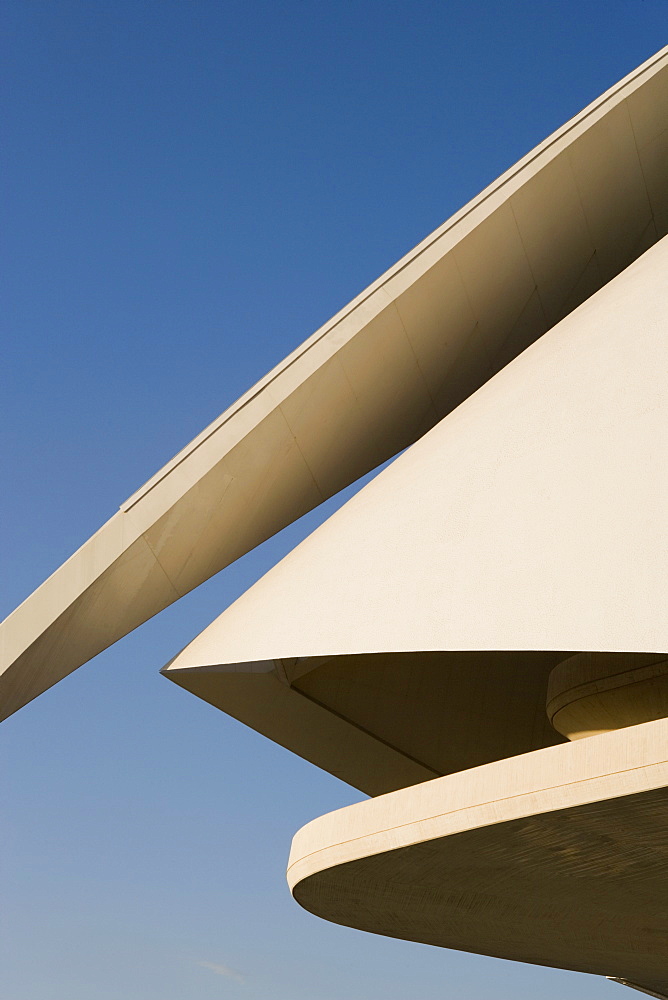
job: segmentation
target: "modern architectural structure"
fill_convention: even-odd
[[[8,715],[270,535],[392,456],[401,455],[168,664],[166,677],[374,797],[316,820],[294,838],[287,877],[300,905],[330,920],[390,936],[616,978],[655,997],[668,997],[668,234],[668,49],[663,50],[538,147],[346,307],[182,451],[1,625],[0,707]]]

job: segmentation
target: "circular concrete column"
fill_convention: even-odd
[[[573,740],[668,717],[668,654],[606,653],[579,653],[562,662],[552,670],[549,678],[547,696],[547,713],[551,724],[561,734]]]

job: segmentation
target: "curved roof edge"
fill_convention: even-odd
[[[668,988],[668,930],[666,906],[665,821],[668,816],[667,719],[481,766],[340,809],[310,822],[295,835],[288,865],[288,882],[296,900],[312,913],[341,924],[394,937],[508,959],[627,979],[661,993]]]

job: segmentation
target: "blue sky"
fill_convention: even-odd
[[[0,618],[13,609],[172,455],[319,325],[507,167],[667,42],[668,0],[396,3],[217,2],[5,0],[0,18],[4,135],[0,157],[4,188],[0,392],[3,487],[0,526]],[[157,673],[164,663],[341,502],[340,496],[261,547],[61,683],[0,727],[2,902],[0,993],[10,1000],[427,1000],[622,997],[621,988],[605,981],[373,937],[317,920],[292,902],[284,881],[285,864],[293,831],[315,816],[358,799],[359,794],[180,690]]]

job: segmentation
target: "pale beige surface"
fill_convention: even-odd
[[[372,736],[441,773],[548,745],[557,738],[546,734],[547,674],[572,651],[667,652],[668,644],[666,605],[668,455],[668,280],[668,239],[663,240],[533,345],[388,467],[188,645],[165,670],[168,677],[359,787],[375,792],[398,786],[405,772],[395,780],[355,754],[354,772],[325,739],[317,753],[318,727],[307,746],[298,714],[307,696]],[[257,696],[241,706],[235,699],[256,662],[288,687],[294,714],[288,731],[267,727],[272,693],[253,679]],[[424,652],[453,654],[427,664]],[[503,670],[497,656],[509,651]]]
[[[616,976],[663,992],[668,987],[668,722],[662,720],[497,762],[408,788],[342,809],[313,821],[294,836],[287,877],[295,898],[306,908],[330,920],[374,932],[447,947],[580,971]]]
[[[346,781],[381,797],[315,820],[296,835],[290,859],[289,882],[300,904],[329,920],[417,941],[617,977],[662,993],[668,989],[668,720],[637,723],[651,712],[662,715],[668,630],[666,603],[668,455],[668,48],[664,50],[523,159],[326,324],[129,499],[112,519],[0,626],[0,718],[8,715],[111,643],[324,499],[407,446],[400,458],[199,636],[165,668],[166,676]],[[605,651],[632,658],[623,695],[599,665]],[[568,743],[548,722],[570,736],[589,734],[604,714],[623,730]]]
[[[119,512],[0,626],[0,713],[5,717],[117,639],[321,501],[412,442],[569,311],[668,231],[668,50],[663,50],[534,150],[352,302],[205,431],[120,508]]]

